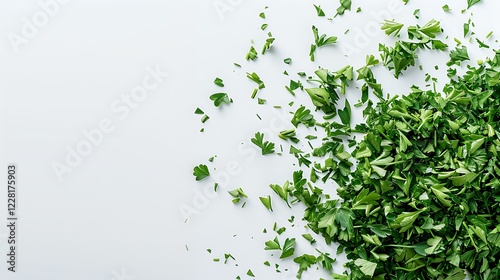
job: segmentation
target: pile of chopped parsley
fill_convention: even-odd
[[[333,279],[465,279],[467,273],[471,279],[500,279],[500,51],[493,51],[493,57],[473,65],[469,63],[464,74],[458,75],[456,67],[470,60],[467,48],[459,43],[453,50],[436,36],[443,32],[438,21],[432,20],[422,26],[406,27],[407,39],[400,39],[392,46],[379,45],[379,57],[368,54],[365,66],[358,69],[348,66],[336,71],[320,69],[307,82],[317,83],[317,87],[305,88],[300,81],[293,81],[285,88],[294,95],[298,89],[310,96],[311,104],[303,104],[294,112],[291,124],[296,128],[301,126],[323,130],[326,134],[321,145],[305,153],[292,145],[318,137],[311,135],[300,138],[293,129],[282,131],[278,136],[282,139],[291,141],[290,151],[297,159],[299,165],[311,173],[307,177],[303,169],[292,173],[290,181],[282,185],[270,184],[269,195],[258,198],[269,211],[273,211],[272,199],[283,200],[290,208],[299,203],[306,207],[302,218],[315,234],[315,238],[322,237],[327,244],[338,244],[337,254],[344,253],[348,256],[344,274],[332,273]],[[401,78],[408,69],[416,65],[419,52],[427,49],[438,51],[449,58],[447,73],[449,81],[442,89],[422,89],[413,85],[404,96],[387,96],[370,68],[382,63],[396,78]],[[263,243],[263,249],[277,251],[280,259],[292,258],[297,265],[297,278],[314,265],[330,271],[335,260],[329,253],[319,251],[315,254],[295,255],[296,238],[276,239]],[[351,114],[355,111],[344,96],[351,82],[356,79],[362,82],[361,99],[353,107],[363,107],[364,123],[352,126]],[[314,39],[309,56],[312,61],[317,48],[338,42],[335,36],[319,35],[317,27],[312,26]],[[264,134],[257,132],[251,141],[262,150],[262,156],[275,154],[275,144],[265,140]],[[400,38],[404,25],[390,19],[382,23],[382,28],[388,36]],[[331,199],[316,183],[336,182],[338,199]],[[193,170],[197,181],[211,176],[206,165],[199,165]],[[226,93],[210,96],[216,107],[223,103],[230,105],[231,100]],[[228,192],[235,203],[248,198],[241,188]],[[265,85],[255,72],[246,76],[258,85],[251,98]],[[342,1],[336,15],[341,15],[351,9],[351,1]],[[271,48],[275,38],[270,34],[261,55]],[[246,58],[253,60],[259,55],[252,46]],[[312,244],[317,242],[311,234],[303,234],[300,238],[304,238]],[[323,121],[315,119],[311,106],[323,115]],[[318,16],[326,16],[321,7],[314,5]],[[464,36],[469,34],[470,21],[464,25]],[[481,1],[467,1],[468,9]],[[476,38],[480,48],[490,47]],[[216,78],[216,84],[223,87],[222,80]],[[446,4],[442,9],[447,12],[451,9]],[[289,64],[292,60],[288,57],[284,63]],[[250,269],[247,275],[255,277]]]

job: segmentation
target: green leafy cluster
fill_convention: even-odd
[[[396,42],[393,46],[379,45],[379,51],[380,51],[383,64],[390,70],[394,70],[394,75],[397,79],[402,72],[415,65],[416,59],[418,58],[417,51],[419,49],[445,50],[448,46],[443,42],[437,39],[436,36],[441,33],[440,22],[433,19],[423,26],[416,25],[407,27],[407,30],[409,41],[401,40]],[[387,35],[399,36],[399,34],[404,24],[386,20],[382,26],[382,28]]]
[[[336,242],[340,244],[339,251],[347,252],[349,275],[336,275],[337,279],[464,279],[466,270],[475,279],[500,279],[500,166],[498,161],[500,149],[500,79],[500,51],[485,65],[471,67],[463,77],[458,77],[445,86],[443,94],[414,87],[409,95],[380,101],[370,112],[363,127],[365,137],[356,147],[352,155],[357,161],[357,169],[339,178],[332,177],[339,185],[338,194],[341,200],[327,200],[307,205],[305,218],[312,230],[324,237],[327,242]]]

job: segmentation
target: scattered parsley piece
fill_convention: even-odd
[[[269,195],[266,197],[259,197],[259,198],[262,203],[269,211],[273,212],[272,204],[271,201],[271,197]]]
[[[290,140],[295,143],[297,143],[300,141],[297,137],[296,139],[296,130],[294,129],[288,129],[290,130],[285,130],[280,132],[277,136],[284,140]]]
[[[474,5],[482,1],[480,0],[467,0],[467,5],[468,3],[467,9],[469,9]]]
[[[274,147],[275,149],[275,144],[271,142],[267,141],[264,141],[264,134],[259,132],[258,131],[255,135],[255,138],[252,138],[251,141],[253,143],[260,148],[261,148],[261,151],[262,155],[272,154],[275,153]]]
[[[324,11],[322,10],[320,5],[315,5],[313,4],[316,10],[318,18],[319,17],[324,17],[325,15]]]
[[[414,15],[416,19],[420,19],[419,18],[420,9],[416,9],[415,11],[414,9],[413,15]]]
[[[315,52],[317,48],[327,45],[333,44],[337,42],[337,37],[333,36],[327,37],[326,33],[320,36],[319,37],[318,29],[314,26],[312,26],[313,33],[314,37],[314,41],[315,43],[311,45],[310,50],[310,54],[309,54],[311,62],[312,61],[314,61],[315,57]]]
[[[275,39],[269,31],[268,36],[270,38],[267,38],[262,50],[262,55],[264,55],[266,51],[268,51],[271,47],[275,40]]]
[[[242,198],[248,198],[248,197],[244,192],[242,188],[238,188],[228,192],[234,199],[231,201],[235,204],[241,201]]]
[[[255,72],[251,73],[247,73],[247,78],[258,84],[258,89],[262,89],[265,88],[265,84],[264,83],[260,78]]]
[[[461,62],[469,60],[467,49],[464,45],[460,48],[456,47],[455,50],[451,50],[450,53],[450,60],[451,61],[447,62],[447,66],[451,66],[451,65],[455,64],[460,66]]]
[[[441,31],[440,22],[433,19],[424,25],[425,26],[420,27],[419,25],[413,26],[408,27],[408,35],[410,39],[416,38],[417,39],[421,40],[435,38],[437,34],[441,33]]]
[[[233,256],[230,254],[224,254],[224,260],[225,258],[224,264],[228,264],[227,263],[229,259],[235,260],[234,256]]]
[[[284,61],[285,64],[290,64],[292,61],[292,59],[290,58],[285,58]]]
[[[193,175],[195,176],[196,180],[196,181],[200,181],[210,176],[210,173],[207,166],[203,164],[197,165],[199,166],[194,167]]]
[[[286,238],[285,240],[282,248],[279,242],[278,237],[276,237],[272,240],[268,240],[270,241],[265,242],[265,250],[281,250],[280,260],[281,259],[282,259],[290,257],[294,254],[295,248],[295,238],[290,238],[292,239]]]
[[[214,81],[214,85],[215,84],[221,87],[224,87],[223,80],[217,77]]]
[[[310,242],[310,244],[312,244],[316,243],[316,240],[310,235],[312,234],[303,234],[303,236],[302,234],[303,238]]]
[[[291,208],[288,197],[289,197],[289,193],[290,191],[289,186],[290,188],[290,183],[287,181],[282,188],[281,186],[275,184],[271,184],[270,187],[281,199],[283,199],[289,208]]]
[[[215,108],[216,107],[220,107],[223,104],[230,104],[232,101],[227,94],[228,93],[215,93],[210,96],[210,101],[211,99],[214,103]]]
[[[448,12],[452,10],[450,9],[448,4],[447,4],[443,6],[442,7],[442,8],[444,12]]]
[[[251,46],[249,51],[246,56],[246,60],[249,61],[247,60],[252,60],[252,61],[256,59],[257,59],[258,55],[256,49],[252,46]]]
[[[259,89],[257,88],[253,90],[251,97],[253,100],[255,98],[257,94]]]
[[[338,15],[342,15],[344,14],[346,10],[351,10],[352,2],[351,0],[339,0],[341,6],[337,8],[337,12],[336,16]]]
[[[405,24],[395,22],[394,20],[385,20],[383,25],[382,26],[382,30],[384,30],[387,35],[399,36],[399,34],[404,25]]]
[[[297,109],[291,121],[294,126],[298,127],[299,124],[303,124],[307,127],[311,127],[315,125],[316,123],[314,117],[311,113],[311,111],[303,106],[302,106]]]

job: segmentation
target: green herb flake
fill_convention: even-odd
[[[216,107],[219,107],[223,104],[230,104],[232,101],[232,99],[230,99],[227,93],[215,93],[210,96],[210,101],[211,99],[214,103],[215,108]]]
[[[273,212],[272,204],[271,201],[271,197],[269,195],[266,197],[259,197],[259,198],[262,203],[269,211]]]
[[[476,4],[477,4],[482,1],[480,0],[467,0],[467,9],[469,9]]]
[[[248,62],[248,60],[252,60],[252,61],[257,59],[258,58],[258,54],[256,50],[252,45],[250,48],[250,49],[245,58]]]
[[[252,73],[247,73],[247,78],[256,83],[257,85],[258,83],[258,89],[262,89],[265,88],[265,84],[264,83],[258,75],[254,72]]]
[[[195,167],[194,168],[193,174],[195,177],[196,181],[200,181],[210,176],[210,174],[209,170],[207,166],[203,164],[201,164]]]
[[[223,80],[217,77],[214,81],[214,85],[215,84],[221,87],[224,87]]]
[[[320,5],[315,5],[313,4],[316,10],[318,18],[319,17],[324,17],[325,15],[324,11],[322,10]]]
[[[275,153],[275,144],[271,142],[267,141],[264,141],[264,134],[259,132],[258,131],[255,135],[255,137],[251,139],[251,142],[255,144],[257,147],[261,148],[261,151],[262,155],[266,155]]]

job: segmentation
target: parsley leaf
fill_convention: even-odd
[[[474,5],[482,1],[480,0],[467,0],[467,9],[469,9]]]
[[[215,93],[210,96],[210,101],[211,99],[214,103],[215,108],[216,107],[220,107],[223,104],[230,104],[232,101],[227,94],[228,93]]]
[[[200,181],[210,176],[210,173],[207,166],[203,164],[197,165],[199,166],[194,167],[193,175],[195,176],[196,181]]]
[[[252,144],[253,143],[260,148],[261,148],[261,151],[262,155],[272,154],[275,153],[274,147],[275,149],[275,144],[271,142],[267,141],[264,141],[264,134],[259,132],[258,131],[255,135],[255,137],[251,139]]]

